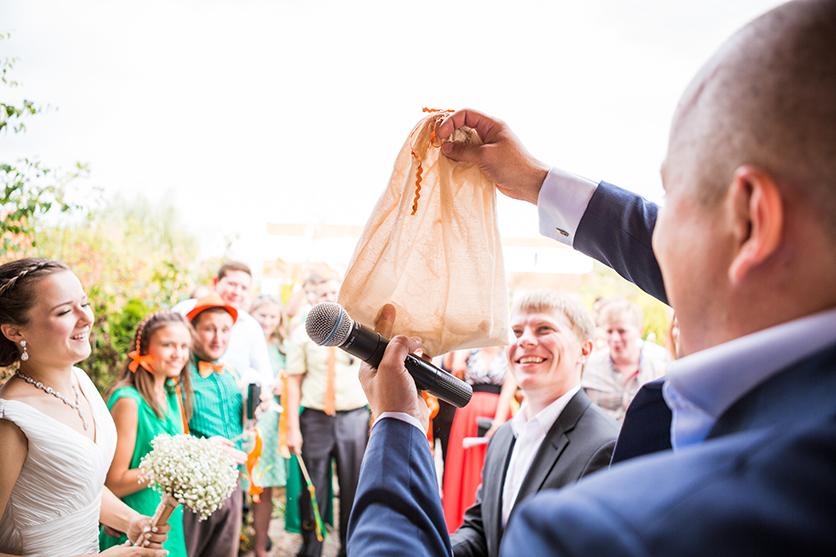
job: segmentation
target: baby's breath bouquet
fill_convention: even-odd
[[[157,525],[165,523],[178,504],[182,504],[195,513],[200,515],[200,520],[204,520],[222,505],[237,487],[238,471],[232,459],[209,440],[197,438],[187,434],[182,434],[173,436],[162,434],[155,437],[152,441],[153,450],[144,456],[140,463],[141,472],[140,481],[148,480],[154,490],[163,494],[162,499],[152,520],[152,524]]]

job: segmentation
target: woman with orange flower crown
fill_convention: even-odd
[[[150,488],[147,481],[139,482],[141,459],[152,450],[151,440],[159,434],[177,435],[188,431],[187,423],[191,413],[191,383],[189,369],[190,353],[192,342],[192,326],[183,316],[167,311],[158,311],[145,318],[137,327],[132,344],[133,350],[129,353],[120,378],[111,388],[108,405],[116,425],[118,436],[116,451],[105,484],[110,490],[132,508],[143,514],[153,515],[162,496]],[[182,507],[178,506],[167,522],[172,526],[165,547],[172,557],[187,557],[183,531]],[[123,543],[126,538],[122,533],[103,527],[100,537],[100,548],[105,549]]]

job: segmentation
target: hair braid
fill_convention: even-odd
[[[0,296],[2,296],[13,289],[19,280],[23,279],[26,275],[37,271],[53,263],[51,260],[42,260],[22,269],[18,274],[10,279],[0,287]]]

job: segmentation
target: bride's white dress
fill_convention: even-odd
[[[98,553],[99,516],[104,482],[114,454],[117,436],[115,426],[104,402],[92,382],[82,370],[74,368],[81,390],[92,406],[93,420],[88,419],[90,427],[95,423],[96,433],[94,442],[68,426],[19,401],[0,399],[0,417],[12,421],[23,431],[28,441],[28,455],[0,521],[0,553],[45,557],[63,557]]]

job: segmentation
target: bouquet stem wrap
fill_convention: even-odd
[[[160,526],[167,523],[172,513],[180,503],[172,496],[165,492],[162,497],[160,502],[151,521],[152,527]]]

